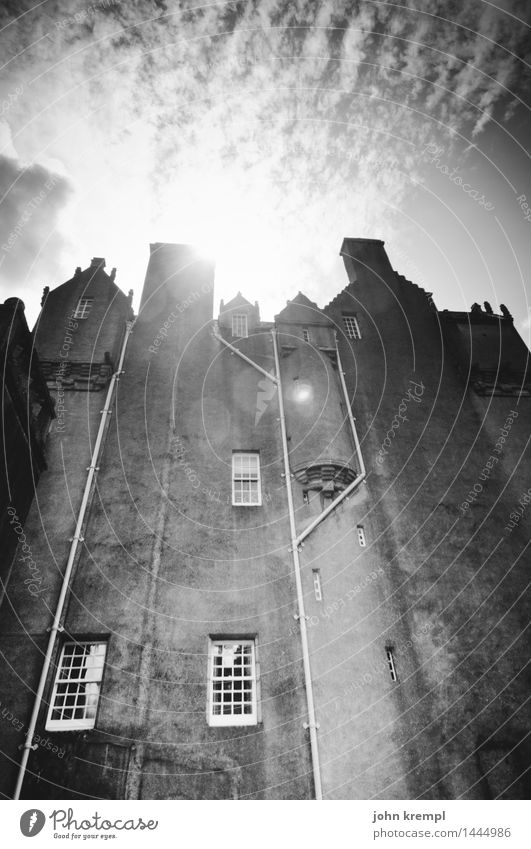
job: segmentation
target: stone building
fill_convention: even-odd
[[[54,408],[26,320],[22,300],[10,298],[0,306],[0,361],[2,377],[2,415],[0,468],[0,598],[8,581],[10,569],[18,569],[19,577],[32,592],[36,592],[40,576],[28,550],[23,528],[40,475],[47,468],[45,445],[49,427],[54,414]],[[19,541],[21,545],[17,558],[13,557]]]
[[[299,292],[270,323],[239,293],[213,317],[214,268],[185,245],[152,244],[138,318],[100,259],[47,296],[35,332],[35,343],[58,411],[47,441],[48,469],[42,476],[24,529],[45,580],[39,598],[29,596],[16,570],[12,571],[0,613],[1,645],[5,662],[0,697],[6,716],[0,725],[1,793],[29,798],[248,799],[366,799],[524,798],[528,745],[525,741],[525,551],[529,537],[529,356],[506,308],[474,307],[470,313],[438,312],[429,294],[394,272],[380,240],[345,239],[342,248],[347,286],[323,309]]]

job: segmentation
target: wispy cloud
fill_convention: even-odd
[[[397,225],[397,213],[425,176],[418,152],[431,140],[464,148],[507,110],[518,109],[518,61],[526,56],[526,33],[516,18],[528,15],[528,3],[457,3],[315,2],[266,0],[207,4],[148,2],[102,4],[76,22],[75,15],[91,5],[60,1],[30,12],[1,33],[4,56],[11,59],[5,70],[5,91],[22,82],[25,94],[13,105],[8,117],[16,150],[24,161],[58,161],[77,189],[62,229],[75,265],[93,253],[109,252],[123,277],[141,279],[148,240],[203,240],[219,256],[221,283],[228,295],[239,288],[260,299],[266,314],[300,287],[316,299],[332,273],[341,234],[390,235]],[[17,11],[3,4],[3,25],[13,20]]]

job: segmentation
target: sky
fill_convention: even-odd
[[[531,213],[529,79],[531,4],[525,0],[446,2],[435,0],[305,2],[301,0],[247,0],[211,3],[131,0],[15,2],[3,0],[0,10],[0,298],[18,296],[24,301],[30,327],[37,317],[43,287],[60,285],[94,256],[103,256],[124,292],[133,287],[138,306],[151,242],[190,242],[216,261],[216,300],[233,298],[237,291],[260,303],[262,319],[268,320],[301,290],[323,307],[347,284],[338,251],[345,236],[383,239],[395,269],[431,293],[439,309],[469,309],[473,302],[506,303],[528,345],[531,329],[527,279],[531,261]]]

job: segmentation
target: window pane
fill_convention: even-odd
[[[254,504],[258,505],[261,503],[260,480],[260,460],[258,452],[234,452],[232,461],[233,467],[233,504]]]
[[[361,339],[361,335],[358,322],[356,316],[344,315],[343,320],[347,337],[351,339]]]
[[[232,316],[232,335],[240,337],[247,337],[248,333],[247,328],[247,314],[236,314]]]
[[[74,318],[82,319],[87,317],[89,313],[93,303],[93,298],[81,298],[78,302],[73,315]]]
[[[106,651],[106,643],[66,643],[63,648],[56,679],[48,721],[57,722],[76,727],[90,728],[94,725],[100,693],[100,684],[102,677]]]

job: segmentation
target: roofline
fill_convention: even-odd
[[[374,244],[384,246],[385,244],[384,240],[370,238],[348,237],[344,237],[339,254],[341,256],[346,253],[345,248],[345,242],[351,242],[363,244]]]

